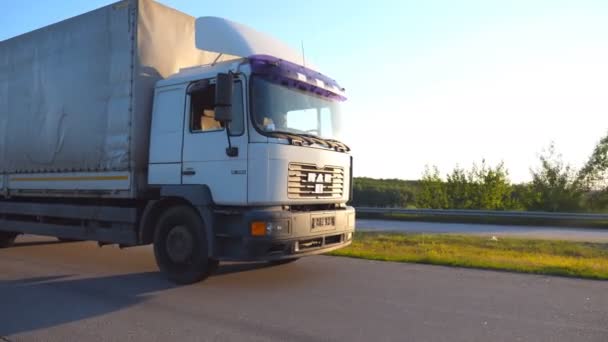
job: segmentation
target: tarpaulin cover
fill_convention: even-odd
[[[155,82],[177,72],[181,68],[211,63],[219,54],[196,49],[193,17],[148,0],[130,0],[120,2],[8,40],[0,42],[0,173],[74,172],[79,171],[130,171],[135,174],[142,173],[147,163],[152,101]]]

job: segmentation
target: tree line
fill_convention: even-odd
[[[552,145],[539,156],[538,165],[531,170],[532,181],[516,185],[510,181],[508,169],[503,163],[493,166],[484,161],[467,169],[456,167],[443,178],[437,167],[427,167],[420,181],[411,181],[388,179],[355,178],[353,187],[354,193],[352,204],[356,206],[395,207],[409,207],[443,209],[521,210],[561,212],[601,212],[608,211],[608,135],[599,141],[585,165],[578,170],[563,162],[561,156]]]

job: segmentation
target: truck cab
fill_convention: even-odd
[[[209,255],[215,260],[255,260],[292,261],[302,256],[323,253],[348,245],[352,240],[355,224],[354,209],[346,205],[352,193],[352,160],[349,147],[340,141],[342,126],[341,104],[345,99],[343,88],[333,79],[293,61],[297,54],[275,41],[241,25],[217,18],[202,18],[197,20],[197,29],[215,37],[232,37],[216,45],[202,38],[200,48],[244,56],[232,60],[184,69],[156,85],[152,120],[148,182],[161,188],[205,189],[198,194],[205,194],[212,206],[199,207],[210,233]],[[248,42],[246,47],[229,45],[225,42]],[[193,237],[182,236],[185,241]]]
[[[338,140],[341,128],[341,103],[345,98],[338,84],[327,77],[303,66],[268,55],[256,55],[241,59],[188,69],[158,83],[155,91],[150,150],[149,184],[158,186],[205,187],[213,203],[213,255],[217,260],[290,260],[301,256],[326,252],[350,243],[354,229],[354,209],[346,206],[351,192],[352,160],[349,147]],[[229,120],[217,117],[218,112],[229,110]],[[218,98],[229,98],[227,103],[218,104]]]

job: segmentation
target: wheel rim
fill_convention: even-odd
[[[172,262],[177,263],[183,263],[189,260],[192,255],[194,248],[194,244],[193,237],[190,231],[184,226],[174,226],[169,232],[167,236],[166,243],[166,251],[168,256]]]

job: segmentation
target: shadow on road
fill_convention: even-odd
[[[278,267],[265,262],[256,262],[254,263],[237,263],[221,264],[217,271],[211,276],[214,277],[236,273],[241,273],[258,270],[266,268],[274,267]]]
[[[155,292],[176,288],[177,286],[164,279],[160,272],[145,272],[110,276],[73,279],[74,275],[64,275],[37,277],[14,280],[0,281],[0,336],[5,336],[47,328],[108,314],[136,305],[144,301]],[[266,263],[233,263],[220,266],[217,272],[211,278],[219,279],[226,275],[257,270],[273,266]]]
[[[143,273],[80,279],[66,279],[70,275],[58,276],[29,278],[18,280],[0,282],[0,294],[2,304],[0,310],[0,335],[9,335],[33,330],[46,328],[110,313],[136,304],[145,300],[146,295],[152,292],[169,289],[175,286],[160,277],[156,272]],[[68,297],[70,302],[65,302]]]
[[[11,248],[27,247],[38,246],[49,245],[66,244],[70,244],[80,242],[82,241],[68,241],[50,240],[46,240],[44,241],[37,241],[19,242],[15,242],[15,243]]]
[[[169,289],[175,286],[165,280],[155,272],[141,273],[81,279],[67,279],[70,275],[58,276],[29,278],[17,280],[0,282],[0,296],[1,300],[0,315],[0,335],[5,336],[34,330],[47,328],[111,313],[144,301],[150,293]]]

